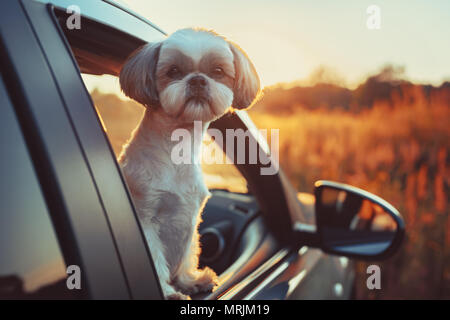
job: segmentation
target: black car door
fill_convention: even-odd
[[[132,298],[160,298],[159,286],[131,205],[123,183],[110,183],[120,178],[113,156],[104,137],[95,114],[85,107],[90,106],[89,94],[83,95],[82,83],[68,49],[59,32],[51,6],[31,1],[1,1],[0,6],[0,24],[2,48],[2,74],[14,105],[52,219],[66,265],[77,265],[81,268],[87,297],[123,299]],[[108,175],[97,166],[100,158]],[[119,217],[116,210],[123,210]]]

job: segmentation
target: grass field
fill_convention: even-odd
[[[309,110],[299,106],[294,113],[287,115],[259,113],[257,109],[251,110],[251,117],[260,128],[280,128],[280,161],[289,178],[299,191],[311,192],[314,181],[322,178],[347,183],[371,191],[395,205],[405,218],[407,231],[406,241],[398,254],[382,265],[382,290],[370,292],[365,286],[367,264],[359,264],[358,298],[450,298],[450,219],[448,206],[450,177],[450,110],[447,96],[438,96],[427,99],[420,87],[416,87],[394,103],[376,103],[372,108],[356,113],[340,110],[321,109]]]

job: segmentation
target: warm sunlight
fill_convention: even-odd
[[[352,87],[361,82],[367,74],[376,72],[377,68],[387,63],[404,66],[408,77],[413,81],[426,82],[438,85],[447,77],[450,69],[450,42],[442,39],[440,35],[450,33],[450,2],[443,0],[433,1],[433,7],[427,1],[376,1],[381,10],[381,28],[377,30],[369,30],[365,24],[368,17],[366,10],[373,1],[292,1],[288,0],[276,1],[206,1],[194,0],[190,1],[178,0],[169,1],[123,0],[129,6],[169,33],[183,27],[196,26],[213,29],[235,41],[249,54],[260,73],[263,85],[270,85],[280,82],[289,82],[305,78],[320,66],[324,65],[335,70],[346,80],[346,84]]]
[[[1,148],[0,191],[0,299],[133,299],[232,300],[233,311],[262,304],[236,304],[235,300],[267,300],[376,299],[450,299],[450,4],[449,0],[344,0],[210,0],[102,0],[22,0],[0,2],[0,111]],[[197,300],[188,309],[166,308],[166,319],[196,314]],[[279,319],[274,308],[268,317]]]

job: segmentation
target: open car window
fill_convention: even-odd
[[[112,33],[110,28],[91,20],[83,19],[83,28],[70,30],[66,28],[62,28],[78,65],[84,82],[90,94],[96,108],[97,113],[116,156],[118,157],[123,147],[129,139],[133,130],[137,127],[145,110],[143,106],[123,95],[121,91],[118,78],[122,65],[126,59],[135,49],[144,44],[144,42],[129,35],[116,30]],[[202,165],[205,181],[209,189],[223,189],[233,192],[248,193],[246,181],[234,165],[224,161],[220,164],[202,161]],[[211,140],[205,139],[204,144],[204,152],[220,153],[220,157],[225,159],[226,155],[220,147]],[[66,16],[62,13],[58,18],[61,24],[65,23]]]
[[[143,106],[124,96],[121,92],[118,77],[123,63],[130,54],[146,42],[123,32],[109,28],[94,21],[84,19],[82,30],[69,30],[62,28],[69,43],[79,67],[84,82],[91,96],[104,129],[116,156],[120,154],[122,147],[128,140],[133,130],[138,124],[145,110]],[[209,189],[223,189],[234,192],[243,193],[249,192],[247,181],[236,166],[225,161],[220,164],[202,161],[202,167],[205,181]],[[311,215],[304,215],[301,209],[295,210],[296,214],[293,220],[308,223],[312,222]],[[226,157],[222,149],[213,142],[206,140],[203,146],[213,145],[212,149],[216,150],[224,158]],[[294,209],[299,206],[295,194],[290,201]],[[60,19],[61,24],[65,21],[64,13]],[[212,148],[207,148],[208,153]]]
[[[83,28],[70,30],[64,26],[67,17],[65,13],[59,12],[58,18],[77,63],[85,85],[90,94],[101,122],[116,156],[120,155],[122,148],[130,138],[131,134],[140,122],[145,110],[143,106],[123,95],[120,89],[118,76],[125,59],[136,49],[145,43],[141,40],[117,30],[112,31],[107,27],[90,19],[83,19]],[[248,192],[247,184],[245,179],[233,164],[228,163],[224,160],[222,164],[202,162],[202,167],[206,184],[209,189],[223,189],[233,192],[244,193]],[[211,140],[205,138],[203,152],[211,152],[220,154],[220,158],[226,159],[226,155],[220,147]]]

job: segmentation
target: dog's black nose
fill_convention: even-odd
[[[191,87],[196,88],[202,88],[206,87],[207,83],[206,79],[202,76],[199,75],[195,76],[190,79],[189,79],[188,83]]]

